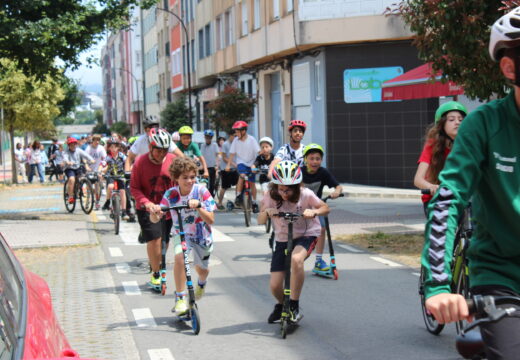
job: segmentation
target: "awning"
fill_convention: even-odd
[[[451,96],[463,94],[464,92],[462,87],[450,81],[443,83],[439,82],[443,74],[439,71],[435,75],[434,81],[431,76],[433,69],[430,63],[426,63],[399,76],[390,80],[386,81],[382,84],[382,100],[385,101],[397,100],[418,99],[445,96]]]

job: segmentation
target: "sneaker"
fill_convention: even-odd
[[[317,261],[316,260],[314,270],[319,271],[328,271],[330,270],[330,266],[322,259],[321,259]]]
[[[275,304],[273,312],[269,315],[268,319],[268,323],[273,323],[280,320],[283,307],[283,305],[281,304]]]
[[[153,286],[160,286],[161,284],[161,278],[159,277],[154,277],[153,273],[151,277],[150,284]]]
[[[217,204],[217,209],[219,210],[223,210],[226,208],[221,204]]]
[[[197,284],[195,291],[195,299],[198,300],[204,295],[205,291],[205,286],[203,287]]]
[[[68,203],[71,204],[73,204],[75,202],[74,197],[69,197],[68,199]]]
[[[259,211],[259,207],[256,201],[253,201],[252,205],[252,209],[253,213],[258,213]]]
[[[110,202],[108,199],[104,204],[102,208],[102,210],[105,210],[106,211],[110,209]]]
[[[128,213],[128,220],[126,220],[130,223],[135,223],[136,221],[135,215],[131,213]]]
[[[181,297],[183,298],[177,298],[174,308],[173,307],[172,312],[174,312],[178,315],[182,315],[186,313],[188,310],[187,302],[185,297]]]
[[[289,311],[290,315],[290,321],[294,323],[296,323],[300,321],[303,318],[303,314],[300,312],[299,308],[294,308],[296,309],[292,309]]]
[[[129,218],[128,213],[126,209],[123,209],[121,212],[121,219],[126,220]]]
[[[234,201],[235,206],[241,206],[243,199],[243,195],[238,195],[235,199],[235,203]]]

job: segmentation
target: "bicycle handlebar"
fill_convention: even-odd
[[[504,308],[497,308],[496,305],[514,304],[515,305],[520,306],[520,297],[510,296],[488,296],[476,295],[469,299],[466,300],[470,314],[482,315],[487,315],[487,317],[483,317],[473,322],[462,331],[465,333],[482,324],[496,322],[507,316],[510,316],[518,310],[514,307]]]
[[[326,197],[322,200],[326,203],[328,201],[326,200],[332,199],[333,201],[333,199],[330,195]],[[340,193],[338,197],[344,197],[344,193]],[[336,199],[335,197],[334,199]]]

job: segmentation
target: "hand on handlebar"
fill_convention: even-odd
[[[315,210],[311,209],[305,209],[302,214],[304,218],[309,219],[314,218],[317,214]]]
[[[265,210],[265,211],[269,217],[271,217],[278,213],[279,212],[278,209],[274,208],[268,208],[266,209]]]
[[[201,205],[199,200],[194,199],[190,199],[188,202],[188,205],[190,209],[195,209],[200,207],[200,205]]]
[[[465,299],[461,294],[441,293],[428,298],[425,303],[426,309],[434,316],[437,321],[441,324],[464,320],[471,322],[472,318],[469,313],[468,307]]]

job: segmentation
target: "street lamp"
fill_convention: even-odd
[[[138,131],[140,134],[141,130],[141,124],[142,122],[140,108],[140,99],[139,86],[137,78],[134,76],[132,72],[124,68],[118,68],[118,69],[127,73],[132,77],[135,82],[136,86],[137,94],[137,101],[138,121]]]
[[[160,10],[168,13],[174,16],[181,24],[184,31],[185,37],[186,46],[187,68],[187,75],[188,97],[188,111],[189,123],[192,124],[192,115],[191,92],[191,78],[190,73],[191,69],[190,64],[190,44],[189,40],[188,31],[185,24],[181,18],[176,14],[169,10],[162,8],[157,7],[156,10]]]

